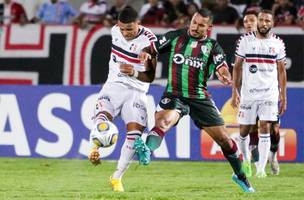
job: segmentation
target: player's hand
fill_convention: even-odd
[[[223,82],[223,84],[228,86],[232,84],[232,82],[231,77],[227,75],[221,74],[217,71],[216,70],[216,74],[218,78],[221,82],[222,84]]]
[[[283,115],[285,112],[287,108],[287,103],[286,99],[281,99],[279,105],[279,115]]]
[[[141,63],[145,63],[147,60],[152,58],[152,57],[149,53],[145,52],[141,52],[138,57],[140,59]]]
[[[134,67],[133,65],[129,64],[120,64],[120,72],[121,72],[128,75],[129,76],[133,76],[134,72],[135,72]]]
[[[100,154],[97,148],[93,148],[90,152],[88,157],[90,161],[94,166],[95,164],[95,166],[100,164]]]
[[[236,109],[237,108],[239,107],[240,101],[240,97],[237,91],[236,91],[232,93],[231,106]]]

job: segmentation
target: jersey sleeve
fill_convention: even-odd
[[[212,62],[215,67],[216,70],[217,68],[217,70],[222,67],[228,67],[226,61],[226,56],[221,46],[216,42],[215,43],[215,44],[212,50],[212,55],[211,53],[212,58]]]
[[[163,35],[158,37],[158,39],[156,43],[155,41],[155,45],[157,52],[167,52],[168,48],[169,50],[172,44],[172,41],[177,37],[183,33],[183,29],[180,30],[170,31]]]
[[[282,60],[284,60],[286,56],[285,45],[283,41],[282,40],[278,40],[281,42],[279,42],[280,46],[279,44],[279,49],[277,57],[277,61]]]
[[[244,36],[241,36],[237,42],[236,45],[235,57],[236,56],[240,57],[244,59],[245,57],[245,41]]]

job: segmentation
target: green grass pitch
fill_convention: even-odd
[[[46,159],[14,158],[0,158],[0,200],[20,199],[25,200],[75,200],[94,199],[98,200],[121,199],[164,200],[177,200],[181,199],[188,200],[196,199],[211,200],[239,200],[243,199],[250,200],[304,200],[304,164],[281,164],[281,174],[277,176],[270,175],[268,170],[268,177],[264,179],[250,178],[250,180],[257,192],[253,194],[249,194],[243,193],[239,187],[231,181],[231,176],[232,172],[227,162],[190,162],[154,161],[148,166],[140,166],[134,161],[125,175],[123,181],[125,189],[125,193],[112,193],[108,180],[116,166],[116,162],[112,161],[102,161],[102,164],[98,166],[93,166],[86,160]]]

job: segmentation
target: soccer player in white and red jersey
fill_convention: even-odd
[[[149,82],[143,82],[138,80],[139,72],[143,72],[150,75],[152,83],[154,79],[156,63],[155,57],[143,63],[138,57],[144,48],[154,48],[154,42],[157,40],[155,35],[148,29],[138,24],[137,13],[132,7],[125,7],[119,15],[118,22],[111,30],[112,40],[112,49],[110,57],[108,79],[101,90],[96,104],[94,120],[95,124],[108,120],[112,121],[119,113],[126,125],[127,132],[125,141],[121,149],[121,153],[116,170],[110,178],[110,182],[114,191],[120,192],[124,191],[121,179],[133,158],[135,151],[133,148],[136,138],[141,137],[142,133],[146,126],[147,120],[147,107],[146,109],[147,100],[146,93],[149,87]],[[89,154],[90,161],[94,164],[99,164],[100,152],[94,147]],[[132,73],[125,73],[124,68],[132,68]]]
[[[284,42],[277,36],[269,32],[274,24],[272,12],[267,10],[261,10],[258,15],[257,31],[247,33],[242,36],[238,42],[236,52],[236,60],[233,72],[232,106],[239,107],[239,112],[238,116],[240,127],[240,148],[244,155],[244,160],[250,162],[249,151],[249,132],[250,126],[256,124],[256,118],[259,117],[260,123],[260,133],[258,146],[259,156],[258,170],[256,175],[261,178],[266,177],[265,168],[270,150],[270,130],[271,122],[277,121],[277,115],[284,113],[287,107],[286,84],[285,55],[286,57]],[[238,88],[241,88],[241,95],[239,95]],[[279,95],[281,100],[278,108]]]
[[[280,139],[280,135],[279,130],[280,124],[278,119],[277,121],[273,122],[272,121],[270,132],[271,145],[270,149],[269,162],[271,166],[272,174],[277,175],[279,174],[279,166],[277,158],[277,152]],[[258,133],[258,120],[257,120],[255,125],[251,125],[249,132],[250,137],[249,148],[251,152],[251,156],[251,161],[253,161],[256,167],[257,170],[258,168],[259,155],[258,148],[258,140],[259,142]],[[249,10],[244,13],[243,22],[245,33],[256,31],[257,27],[257,12],[254,10]],[[252,176],[251,163],[245,161],[249,159],[248,156],[250,156],[250,155],[247,154],[245,155],[247,159],[243,162],[243,169],[246,174],[247,178]],[[245,142],[249,142],[246,139]],[[239,139],[242,141],[242,138]]]

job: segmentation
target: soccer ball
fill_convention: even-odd
[[[108,147],[116,143],[118,138],[118,130],[116,126],[116,125],[109,121],[104,121],[102,122],[96,123],[93,128],[90,136],[94,144],[98,147]]]

